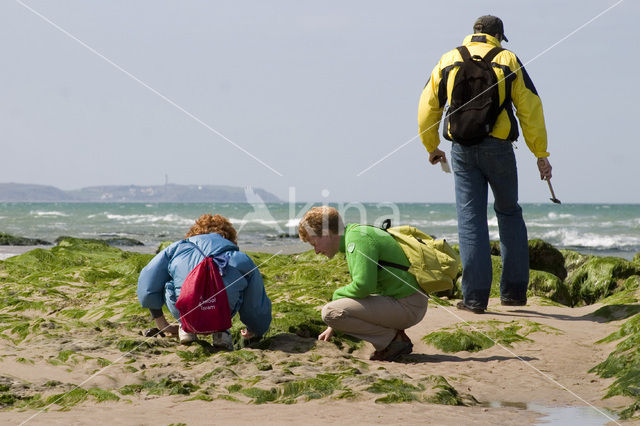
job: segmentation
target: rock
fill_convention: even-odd
[[[112,238],[109,238],[104,240],[106,243],[112,246],[144,246],[144,243],[141,242],[135,239],[124,237],[116,237]]]
[[[65,247],[72,246],[75,248],[87,245],[94,245],[105,246],[109,245],[103,240],[97,239],[88,239],[78,238],[67,236],[60,236],[54,241],[57,246],[63,246]]]
[[[632,261],[635,263],[640,264],[640,252],[639,252],[635,254]]]
[[[156,254],[160,253],[163,250],[169,246],[174,242],[172,241],[164,241],[160,243],[156,250]]]
[[[500,241],[491,241],[490,244],[490,254],[494,256],[500,256],[501,254],[501,252]]]
[[[528,240],[530,269],[548,272],[563,280],[567,277],[567,270],[565,266],[565,259],[561,252],[550,244],[540,239]]]
[[[528,297],[533,296],[539,296],[547,298],[564,305],[571,306],[571,296],[569,290],[562,280],[552,273],[536,270],[530,270],[530,274],[528,291],[527,293]]]
[[[565,268],[569,276],[573,271],[574,271],[581,266],[590,259],[594,257],[590,255],[585,255],[572,250],[561,249],[560,252],[564,257],[565,261]]]
[[[540,239],[534,239],[528,241],[529,253],[529,257],[530,269],[538,270],[548,272],[556,276],[562,280],[566,279],[567,273],[564,257],[562,253],[550,244]],[[500,256],[501,252],[500,241],[490,241],[491,256]]]
[[[625,281],[630,277],[634,275],[640,275],[640,265],[620,258],[612,257],[590,257],[580,266],[570,272],[565,282],[570,292],[573,306],[580,305],[591,304],[620,291],[625,290]]]
[[[0,233],[0,245],[15,246],[20,246],[43,245],[52,245],[52,243],[44,240],[38,239],[34,239],[22,237],[18,237],[8,234],[4,233]]]

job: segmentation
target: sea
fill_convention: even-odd
[[[316,203],[85,203],[0,203],[0,232],[22,237],[37,238],[52,242],[61,235],[82,238],[130,238],[143,242],[143,246],[124,248],[141,252],[153,253],[161,242],[182,239],[197,217],[204,213],[220,214],[230,219],[238,232],[238,242],[241,250],[277,253],[294,253],[311,249],[297,238],[297,224],[305,212]],[[533,204],[522,204],[529,239],[540,238],[559,248],[571,249],[587,254],[614,256],[630,259],[640,251],[640,204]],[[458,243],[455,203],[332,203],[340,211],[346,223],[359,223],[379,226],[386,219],[391,219],[393,225],[412,225],[437,238],[444,238],[451,243]],[[487,215],[491,240],[499,239],[497,219],[494,211],[489,206]],[[0,251],[0,260],[21,253],[26,249],[15,246],[4,246]]]

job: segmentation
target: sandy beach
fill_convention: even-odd
[[[207,401],[188,401],[184,395],[166,396],[143,395],[121,397],[120,401],[99,403],[88,400],[65,411],[54,405],[46,411],[0,411],[0,422],[7,424],[106,424],[149,424],[294,424],[302,422],[312,424],[340,423],[351,424],[494,424],[511,425],[534,424],[543,421],[545,414],[531,406],[554,407],[596,407],[611,416],[605,409],[623,407],[631,402],[630,398],[617,397],[602,399],[613,379],[603,379],[586,371],[607,357],[616,343],[595,344],[619,327],[620,321],[603,322],[590,314],[602,305],[597,304],[580,308],[543,306],[534,299],[527,306],[519,308],[502,307],[493,300],[486,315],[477,315],[450,307],[431,305],[423,321],[407,331],[415,344],[414,352],[393,363],[367,361],[371,346],[364,346],[354,353],[362,371],[383,371],[391,377],[415,378],[441,374],[459,393],[471,395],[478,402],[471,406],[449,406],[416,402],[391,404],[375,403],[377,395],[365,393],[350,401],[327,398],[307,402],[300,400],[293,404],[251,404],[219,400]],[[83,354],[113,360],[121,358],[89,381],[85,381],[96,368],[79,362],[76,368],[52,365],[42,360],[26,365],[17,359],[47,359],[41,355],[56,349],[52,346],[28,345],[17,350],[0,342],[2,376],[34,384],[41,384],[51,380],[67,383],[83,383],[83,387],[99,386],[106,389],[116,389],[135,382],[136,378],[124,367],[148,365],[155,361],[147,357],[136,357],[136,362],[124,365],[128,359],[108,348],[93,344],[84,336],[68,336]],[[494,346],[483,351],[447,354],[421,341],[422,337],[433,331],[467,321],[534,321],[547,327],[546,331],[529,334],[531,341],[517,343],[509,347]],[[343,360],[346,354],[332,343],[318,342],[293,335],[281,335],[280,350],[244,349],[272,362],[273,370],[262,372],[275,383],[279,372],[275,362],[286,360],[291,365],[302,364],[293,372],[299,376],[314,374],[314,369],[303,369],[312,352],[318,360],[319,369],[330,369]],[[157,356],[156,373],[160,375],[197,378],[224,354],[217,354],[202,364],[181,368],[174,354]],[[597,424],[606,424],[610,420],[593,410]],[[244,377],[256,372],[241,371],[245,367],[237,366],[236,373]],[[219,386],[230,379],[223,373],[217,380]],[[292,347],[305,344],[308,350],[293,352]]]

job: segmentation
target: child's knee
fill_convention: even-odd
[[[338,321],[346,315],[344,310],[333,305],[329,303],[322,308],[321,314],[323,322],[330,326]]]

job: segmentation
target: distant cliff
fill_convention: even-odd
[[[76,190],[65,191],[52,186],[14,183],[0,183],[0,202],[186,202],[236,202],[240,203],[257,200],[257,196],[265,202],[281,202],[279,198],[273,194],[259,188],[251,188],[247,189],[238,187],[210,185],[183,185],[173,184],[150,186],[140,186],[136,185],[124,186],[102,186],[88,187]]]

